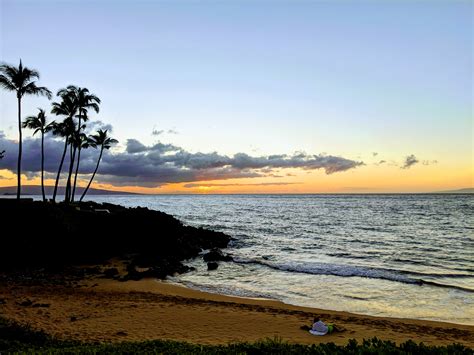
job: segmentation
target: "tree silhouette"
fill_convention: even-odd
[[[118,141],[108,136],[107,130],[98,130],[96,135],[92,135],[90,141],[89,145],[96,148],[100,146],[100,153],[98,158],[96,167],[89,182],[80,199],[81,202],[87,193],[90,186],[98,170],[99,165],[101,160],[104,149],[108,149],[114,144],[118,143]]]
[[[80,133],[75,135],[74,144],[77,149],[78,154],[77,157],[76,169],[74,179],[72,192],[71,196],[71,200],[73,203],[75,194],[77,181],[77,177],[79,170],[81,154],[82,149],[86,149],[90,147],[95,142],[89,137],[84,133]]]
[[[28,128],[34,130],[33,135],[39,132],[41,133],[41,181],[42,193],[43,201],[46,201],[45,189],[44,184],[44,137],[46,133],[52,130],[54,126],[54,122],[47,124],[46,119],[46,115],[44,110],[39,108],[39,113],[35,116],[30,116],[26,118],[22,125],[23,128]]]
[[[21,195],[21,171],[22,149],[22,133],[21,110],[21,103],[24,95],[42,95],[51,99],[51,91],[44,87],[37,86],[35,79],[39,79],[40,76],[38,71],[23,66],[21,59],[18,67],[16,67],[5,63],[0,65],[0,86],[7,90],[16,92],[18,104],[18,120],[19,144],[17,168],[17,199],[19,199]]]
[[[53,134],[57,136],[63,137],[65,140],[64,148],[57,175],[53,195],[53,201],[55,201],[59,180],[67,150],[68,145],[70,142],[70,137],[74,134],[75,130],[75,125],[73,119],[77,111],[77,106],[75,102],[70,97],[66,96],[58,103],[53,101],[51,113],[58,115],[66,117],[63,122],[56,124],[53,130]]]
[[[90,91],[86,88],[78,87],[70,84],[67,88],[58,91],[58,96],[71,98],[76,104],[78,112],[77,116],[78,122],[76,133],[79,138],[81,131],[86,127],[81,123],[88,121],[88,110],[91,109],[97,113],[99,112],[99,105],[101,101],[96,95],[90,93]],[[79,167],[80,151],[83,147],[80,145],[72,145],[71,160],[67,182],[66,193],[66,201],[74,201],[74,195],[77,182],[77,176]],[[71,179],[76,157],[76,151],[78,159],[75,170],[73,187],[71,185]]]

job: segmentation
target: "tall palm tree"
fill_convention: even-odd
[[[0,65],[0,86],[7,90],[16,92],[18,104],[18,120],[19,142],[17,170],[17,199],[19,199],[21,195],[21,171],[22,149],[22,133],[21,110],[21,103],[24,95],[40,95],[45,96],[51,99],[51,91],[44,87],[37,86],[35,79],[39,79],[40,76],[38,71],[23,66],[21,59],[18,67],[4,63]]]
[[[82,125],[82,121],[87,121],[88,119],[87,113],[90,108],[98,114],[99,110],[100,99],[95,95],[90,93],[88,89],[79,87],[72,85],[70,85],[64,89],[60,89],[58,92],[58,96],[71,98],[76,103],[78,111],[78,118],[77,135],[78,137],[85,126]],[[71,164],[70,164],[66,190],[66,201],[70,201],[74,199],[71,189],[75,190],[75,185],[71,188],[71,178],[76,157],[76,152],[78,152],[78,161],[80,158],[80,150],[82,149],[81,145],[71,146]],[[76,165],[74,180],[77,184],[77,179],[79,160]]]
[[[77,106],[75,102],[69,97],[62,97],[61,103],[53,102],[51,112],[54,114],[66,117],[63,122],[57,124],[52,134],[63,137],[65,140],[64,148],[57,175],[53,195],[53,201],[55,201],[59,180],[65,157],[67,152],[67,148],[70,142],[70,138],[74,133],[76,129],[73,119],[77,111]]]
[[[42,193],[43,201],[46,201],[45,189],[44,184],[44,137],[46,133],[52,130],[54,126],[54,122],[47,124],[46,119],[46,115],[44,110],[39,108],[39,113],[35,116],[30,116],[26,118],[22,125],[23,128],[28,128],[34,130],[33,135],[39,132],[41,133],[41,181]]]
[[[86,194],[97,172],[102,156],[104,149],[108,149],[114,144],[118,143],[118,141],[108,136],[107,130],[102,130],[98,130],[96,135],[92,135],[91,138],[90,146],[95,147],[100,147],[100,153],[98,158],[96,167],[89,182],[80,199],[82,201]]]

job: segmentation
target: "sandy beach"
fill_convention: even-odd
[[[50,286],[0,284],[0,313],[5,317],[63,339],[104,342],[136,341],[158,339],[177,340],[203,344],[224,344],[232,342],[247,341],[278,337],[286,341],[307,344],[325,342],[344,344],[351,338],[360,340],[374,337],[399,343],[410,339],[432,345],[445,345],[455,342],[474,348],[474,326],[408,319],[385,318],[294,306],[271,300],[238,298],[207,293],[152,279],[122,282],[102,279],[89,279],[73,287],[64,285]],[[299,327],[305,324],[310,324],[313,317],[318,317],[325,321],[334,323],[346,330],[321,337],[311,335]]]

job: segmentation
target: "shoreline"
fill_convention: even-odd
[[[150,279],[121,282],[99,278],[89,278],[75,286],[9,285],[0,285],[0,298],[4,300],[0,308],[4,316],[21,324],[28,324],[34,329],[41,330],[60,339],[100,342],[140,341],[160,339],[184,341],[202,344],[225,344],[244,341],[250,342],[276,337],[292,343],[311,344],[332,342],[341,345],[352,339],[359,341],[375,337],[400,343],[411,340],[429,345],[444,345],[459,343],[474,349],[474,326],[444,322],[399,318],[379,317],[290,305],[276,300],[259,299],[222,295],[192,289],[178,284]],[[321,337],[311,335],[299,327],[311,324],[313,316],[341,327],[345,330]],[[27,306],[20,304],[28,299],[33,303]]]
[[[193,287],[176,281],[166,280],[160,280],[156,279],[155,281],[159,283],[170,284],[170,285],[204,293],[206,294],[246,300],[244,299],[252,300],[271,301],[280,303],[286,306],[291,306],[303,308],[328,312],[341,312],[351,314],[357,316],[365,316],[381,318],[385,318],[397,320],[409,320],[433,322],[456,325],[465,326],[469,326],[474,327],[474,323],[471,324],[467,323],[461,323],[453,321],[436,319],[411,318],[407,317],[385,316],[381,315],[377,315],[365,313],[360,313],[349,311],[344,311],[335,309],[325,308],[319,308],[308,306],[285,302],[276,298],[266,297],[258,297],[244,296],[215,292],[210,291],[212,290],[203,290],[198,287]]]

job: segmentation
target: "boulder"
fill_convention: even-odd
[[[216,270],[218,268],[219,264],[216,262],[209,262],[207,263],[208,271]]]
[[[231,261],[234,259],[228,254],[224,254],[220,249],[216,248],[212,248],[209,252],[203,255],[203,259],[205,262],[209,262],[214,261],[212,262],[219,261]]]

